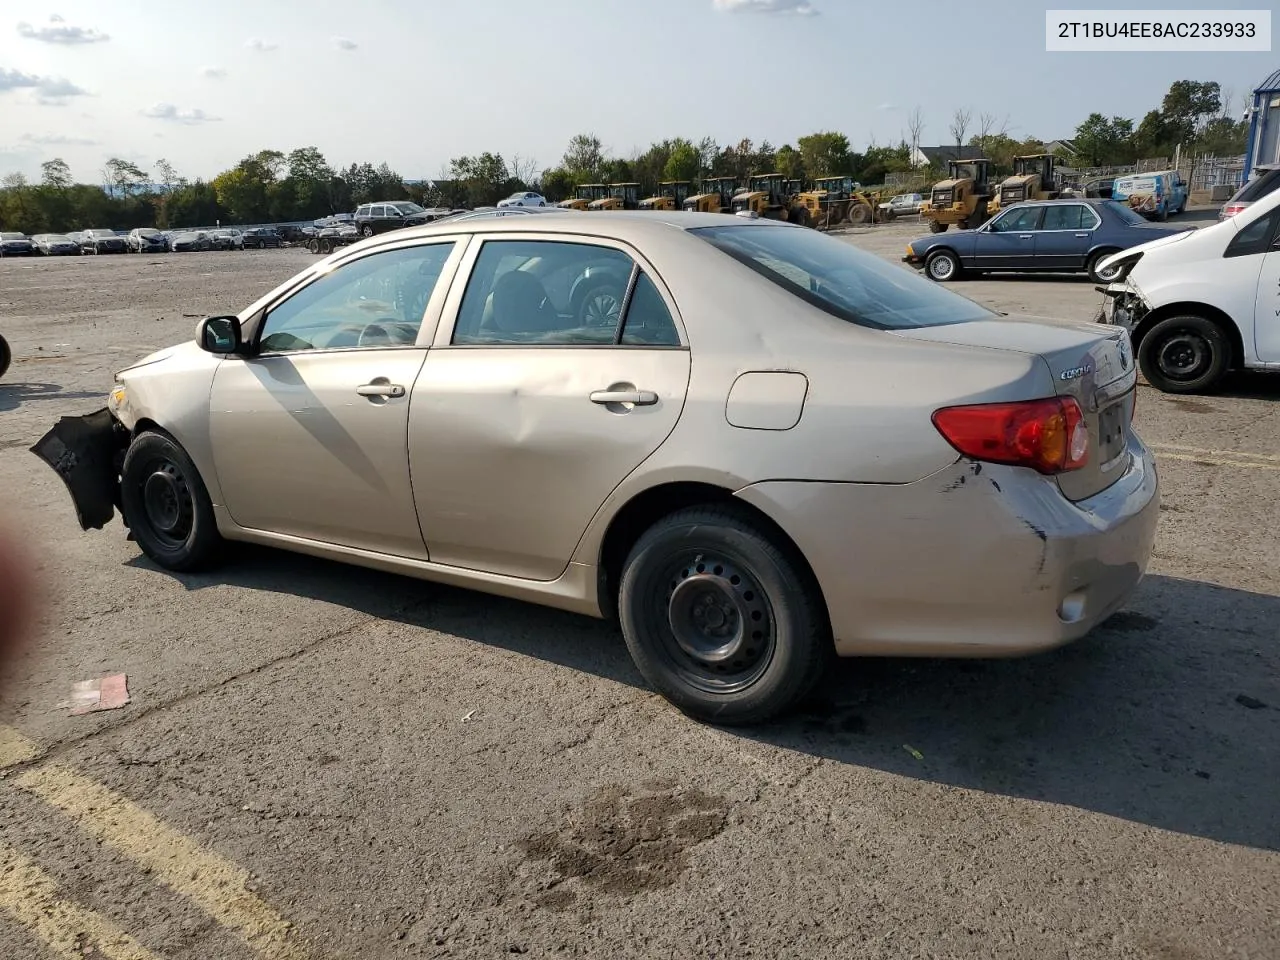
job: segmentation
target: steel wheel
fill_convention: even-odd
[[[695,688],[714,694],[732,693],[749,687],[765,672],[773,656],[777,633],[774,612],[762,588],[743,566],[726,555],[690,553],[669,563],[669,586],[664,596],[653,596],[655,619],[666,621],[670,634],[664,638],[664,653],[681,679]]]
[[[159,458],[146,464],[141,493],[147,521],[157,539],[170,549],[179,549],[186,543],[194,524],[194,501],[187,481],[178,465],[168,458]]]
[[[1162,375],[1173,381],[1192,381],[1200,377],[1209,367],[1212,361],[1213,350],[1204,337],[1197,332],[1189,330],[1179,330],[1162,339],[1155,349],[1155,361]]]

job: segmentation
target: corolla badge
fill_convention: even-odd
[[[1060,379],[1067,381],[1078,379],[1087,375],[1092,372],[1093,368],[1091,363],[1065,370],[1060,375]]]

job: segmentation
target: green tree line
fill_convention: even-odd
[[[779,172],[792,179],[847,175],[865,184],[883,183],[887,174],[911,171],[912,148],[904,141],[857,151],[843,132],[818,131],[781,146],[745,139],[721,147],[712,137],[666,139],[628,157],[614,156],[592,132],[574,135],[557,165],[542,170],[532,161],[491,152],[453,158],[435,182],[407,182],[386,164],[357,163],[341,169],[331,165],[316,147],[258,151],[209,181],[185,179],[164,159],[147,172],[119,157],[109,160],[101,172],[103,187],[75,182],[66,163],[58,158],[43,163],[40,183],[29,183],[19,173],[0,178],[0,228],[32,233],[103,227],[130,229],[137,226],[184,227],[219,222],[245,224],[312,220],[377,200],[412,199],[427,206],[470,207],[490,205],[517,190],[539,190],[552,202],[568,198],[577,184],[638,182],[644,195],[656,193],[660,182],[730,176],[743,180],[756,173]],[[1145,157],[1171,157],[1176,145],[1188,153],[1243,153],[1247,127],[1231,116],[1230,98],[1216,82],[1180,80],[1141,121],[1093,113],[1075,129],[1076,165],[1126,164]],[[1010,171],[1014,155],[1041,152],[1045,146],[1037,137],[1012,138],[990,113],[981,115],[970,143],[991,159],[997,176]],[[958,110],[949,129],[954,143],[963,143],[971,121],[968,110]],[[912,142],[922,143],[918,109],[913,116]],[[941,171],[923,168],[920,180],[934,180]]]

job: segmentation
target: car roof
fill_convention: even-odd
[[[750,219],[717,213],[626,211],[588,212],[556,209],[537,217],[536,226],[522,217],[479,217],[460,222],[461,218],[442,220],[419,227],[411,227],[369,238],[347,249],[362,249],[412,238],[442,236],[459,233],[520,233],[535,230],[541,232],[589,235],[635,243],[655,241],[676,231],[682,232],[698,228],[717,227],[748,229],[770,226],[785,229],[804,229],[791,224],[766,218]]]

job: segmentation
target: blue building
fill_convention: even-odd
[[[1254,92],[1252,106],[1248,112],[1249,128],[1244,170],[1244,179],[1248,180],[1255,168],[1267,168],[1280,166],[1280,70],[1275,70]]]

